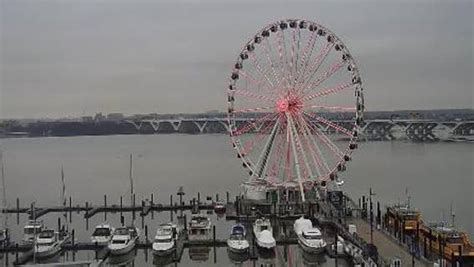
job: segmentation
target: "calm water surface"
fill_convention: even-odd
[[[128,168],[129,153],[134,155],[134,176],[136,194],[148,199],[151,193],[155,193],[155,202],[169,203],[169,194],[175,194],[179,186],[183,185],[188,199],[195,197],[199,191],[202,197],[219,193],[222,199],[228,190],[233,198],[240,190],[239,185],[245,178],[245,172],[231,147],[227,135],[174,135],[80,137],[7,139],[2,140],[7,179],[7,196],[10,206],[14,206],[15,199],[19,197],[23,207],[36,200],[38,206],[47,205],[58,205],[60,201],[60,170],[63,165],[67,187],[67,194],[72,196],[75,204],[87,201],[98,204],[102,204],[104,193],[108,196],[108,203],[118,203],[121,195],[126,196],[129,191]],[[369,191],[370,186],[377,193],[376,197],[383,205],[406,200],[407,187],[411,200],[411,204],[422,212],[425,221],[450,220],[450,205],[454,209],[456,226],[474,235],[473,203],[474,177],[473,167],[474,157],[474,145],[466,143],[367,142],[362,144],[342,177],[346,182],[344,188],[356,199]],[[103,213],[91,218],[88,230],[81,215],[73,215],[73,226],[76,230],[79,241],[87,241],[95,225],[104,221]],[[297,266],[308,262],[293,245],[284,258],[284,248],[280,248],[273,263],[277,265],[287,265],[292,259]],[[150,239],[158,223],[170,220],[170,213],[154,214],[153,221],[148,215],[144,223],[150,227]],[[186,250],[180,265],[208,266],[214,264],[214,254],[211,248],[208,262],[192,262]],[[20,225],[16,225],[16,216],[10,216],[9,222],[14,240],[21,238],[21,229],[26,219],[22,215]],[[225,238],[232,223],[215,217],[218,238]],[[142,251],[138,251],[134,261],[137,266],[153,264],[153,256]],[[216,249],[217,266],[232,265],[225,248]],[[43,218],[50,227],[55,227],[58,215],[52,214]],[[96,256],[92,252],[81,252],[76,254],[76,259],[92,259]],[[108,214],[108,221],[118,225],[118,215]],[[331,259],[323,259],[327,265],[335,266]],[[72,255],[63,255],[61,259],[71,259]],[[254,262],[246,262],[241,266],[252,266]]]

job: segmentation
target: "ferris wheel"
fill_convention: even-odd
[[[317,23],[298,19],[286,19],[269,24],[261,30],[246,43],[239,54],[230,76],[230,83],[228,89],[228,117],[229,131],[234,148],[249,176],[248,182],[262,181],[275,186],[282,185],[290,181],[297,182],[301,190],[323,186],[332,181],[338,185],[338,173],[346,170],[346,162],[351,160],[352,151],[357,148],[358,131],[363,122],[364,101],[362,84],[357,65],[346,46],[334,33]]]

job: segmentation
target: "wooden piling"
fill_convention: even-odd
[[[149,239],[148,238],[148,225],[145,225],[145,239],[148,244]]]
[[[104,214],[104,221],[108,220],[107,219],[107,196],[108,195],[104,194],[104,207],[106,208]]]
[[[229,191],[226,191],[226,203],[229,204],[230,202],[230,196]]]
[[[216,202],[220,201],[219,200],[219,195],[220,194],[216,193]]]
[[[69,223],[72,223],[72,196],[69,196]]]
[[[75,229],[72,229],[72,240],[71,240],[73,248],[75,245]]]
[[[20,222],[19,217],[20,212],[19,214],[20,204],[20,202],[18,196],[16,199],[17,215],[17,226]]]
[[[120,215],[122,218],[123,214],[123,196],[120,196]]]

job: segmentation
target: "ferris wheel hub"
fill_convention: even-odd
[[[281,113],[288,113],[286,112],[295,113],[300,113],[302,110],[303,106],[303,102],[298,98],[294,96],[286,96],[282,98],[281,98],[276,101],[276,110]]]

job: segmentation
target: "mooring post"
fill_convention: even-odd
[[[15,245],[15,260],[18,264],[19,258],[18,252],[19,250],[19,245],[17,242]]]
[[[69,196],[69,223],[72,223],[72,196]]]
[[[335,243],[334,248],[334,252],[336,256],[337,259],[337,253],[338,253],[337,249],[338,241],[338,236],[336,231],[334,242],[335,240],[334,245]]]
[[[148,225],[145,225],[145,236],[146,242],[147,244],[149,240],[148,237]]]
[[[230,196],[229,191],[226,191],[226,203],[229,204],[230,202]]]
[[[123,210],[122,212],[123,208],[123,196],[120,196],[120,215],[122,218],[123,214]]]
[[[19,224],[19,216],[20,202],[18,196],[16,199],[17,213],[17,224]]]
[[[61,232],[61,219],[62,218],[58,217],[57,222],[57,226],[58,232]]]
[[[124,216],[122,214],[120,217],[121,225],[124,226],[125,222]]]
[[[463,266],[462,255],[462,245],[458,245],[458,259],[459,267],[462,267]]]
[[[151,193],[151,219],[154,220],[154,193]]]
[[[85,204],[86,208],[86,230],[89,230],[89,219],[88,215],[89,211],[89,207],[88,209],[89,205],[87,201],[86,202]]]
[[[75,229],[72,229],[72,244],[74,250],[75,248],[74,249],[75,244]]]
[[[220,201],[219,200],[219,195],[220,194],[216,193],[216,202]]]
[[[198,192],[197,197],[198,206],[200,203],[200,192]]]
[[[135,204],[136,206],[136,197],[134,193],[132,198],[133,198],[132,208],[133,210],[132,214],[133,220],[134,222],[136,218]]]
[[[104,215],[104,220],[107,220],[107,196],[108,195],[104,194],[104,206],[105,210]]]

